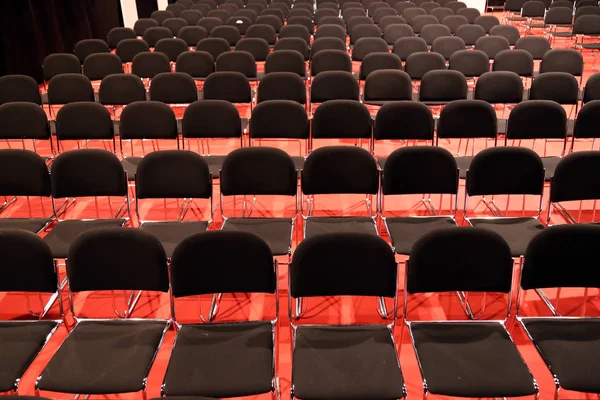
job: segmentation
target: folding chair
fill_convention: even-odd
[[[458,321],[435,320],[431,321],[414,321],[409,318],[408,295],[427,293],[441,293],[454,291],[486,294],[490,292],[508,296],[506,319],[510,314],[512,299],[513,262],[509,245],[497,234],[484,229],[468,227],[437,230],[423,237],[413,246],[406,268],[404,315],[423,380],[423,387],[425,394],[441,395],[459,397],[500,397],[539,396],[538,386],[506,328],[506,320]]]
[[[474,157],[467,172],[466,189],[464,208],[465,220],[472,226],[493,231],[500,235],[509,245],[512,257],[518,258],[523,257],[529,242],[545,227],[539,220],[542,212],[544,181],[544,168],[541,158],[532,150],[526,148],[506,147],[498,147],[483,150]],[[468,211],[469,197],[480,197],[492,216],[483,217],[469,216]],[[522,216],[508,215],[509,195],[523,195]],[[539,196],[539,206],[534,216],[525,216],[525,210],[526,195]],[[498,198],[507,206],[504,212],[497,203]]]
[[[292,340],[292,377],[290,393],[291,398],[344,398],[399,399],[406,398],[406,390],[394,339],[397,299],[397,265],[389,245],[382,239],[374,235],[353,233],[330,233],[304,240],[295,251],[289,274],[288,315],[290,319]],[[393,320],[388,324],[328,324],[324,325],[306,324],[297,325],[294,320],[299,318],[298,308],[302,308],[301,300],[324,296],[362,296],[394,299]],[[296,312],[292,311],[296,299]]]
[[[595,374],[597,362],[595,356],[599,338],[597,334],[598,318],[585,316],[588,301],[588,290],[597,286],[597,277],[592,266],[599,239],[599,226],[586,224],[550,227],[533,239],[527,251],[522,273],[520,297],[524,296],[525,291],[533,289],[538,290],[549,288],[557,288],[556,306],[546,302],[553,316],[517,316],[517,319],[534,345],[553,377],[555,399],[559,398],[561,390],[568,390],[583,393],[598,393],[599,389]],[[584,288],[581,316],[563,316],[557,311],[561,288]],[[567,261],[570,268],[565,269]]]
[[[255,235],[245,232],[210,231],[192,236],[184,240],[176,249],[171,262],[172,311],[177,334],[161,390],[164,396],[213,396],[218,397],[245,396],[272,393],[274,399],[279,396],[277,346],[279,334],[276,329],[279,298],[277,279],[278,268],[266,243]],[[216,323],[184,324],[178,322],[175,315],[177,299],[207,294],[228,293],[241,293],[275,295],[275,317],[271,320],[257,320]],[[198,258],[207,261],[199,267]]]
[[[42,310],[38,313],[34,312],[29,299],[37,293],[40,301],[40,306],[44,307],[42,294],[56,293],[59,289],[58,275],[55,271],[51,253],[44,241],[32,233],[19,229],[1,229],[0,234],[0,246],[3,256],[3,262],[2,269],[3,277],[0,291],[9,293],[16,292],[25,292],[27,307],[36,320],[0,320],[0,339],[3,344],[0,349],[0,354],[3,358],[2,372],[0,376],[0,391],[17,393],[21,379],[24,374],[61,324],[61,320],[42,320],[47,309]],[[24,399],[24,397],[10,396],[6,398]],[[61,316],[62,318],[62,300],[59,300]]]
[[[136,212],[141,228],[155,235],[163,245],[167,258],[171,258],[177,245],[186,238],[194,234],[206,231],[213,221],[212,183],[208,165],[204,159],[196,153],[180,150],[166,150],[151,152],[140,161],[135,177],[136,187]],[[163,210],[165,218],[161,220],[146,218],[140,215],[140,202],[147,199],[164,199],[164,205]],[[190,210],[195,216],[205,216],[196,201],[201,199],[208,200],[210,207],[210,216],[201,220],[184,220]],[[172,213],[173,208],[168,208],[166,199],[177,199],[176,218],[169,217]]]
[[[304,221],[304,238],[315,237],[322,234],[336,232],[377,234],[376,219],[372,206],[372,198],[377,194],[379,185],[379,174],[376,161],[368,151],[360,147],[346,146],[327,146],[312,151],[307,157],[301,175],[301,210]],[[365,195],[364,199],[368,216],[329,216],[323,217],[314,215],[316,200],[317,195],[326,195],[329,194],[360,194]],[[307,204],[306,210],[304,206],[305,199]]]
[[[162,341],[170,324],[170,320],[145,318],[119,319],[110,318],[98,319],[80,318],[75,311],[74,294],[81,292],[131,290],[133,299],[134,291],[151,291],[167,293],[169,289],[168,273],[165,253],[158,239],[144,230],[127,228],[104,228],[83,233],[74,243],[68,254],[67,269],[69,288],[70,307],[76,323],[67,337],[36,380],[35,388],[37,396],[42,391],[84,394],[101,394],[141,392],[145,398],[147,377]],[[135,303],[135,299],[127,310],[125,316],[129,317]]]

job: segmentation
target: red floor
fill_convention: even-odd
[[[303,322],[345,323],[382,323],[377,313],[374,299],[354,298],[310,299]],[[260,319],[274,318],[275,308],[272,298],[257,295],[248,297],[224,296],[217,321]],[[291,349],[289,325],[287,314],[287,265],[281,265],[279,279],[280,295],[279,364],[279,371],[282,399],[290,399]],[[452,295],[422,295],[409,298],[409,315],[411,319],[466,319],[456,296]],[[518,347],[541,388],[541,399],[553,399],[554,387],[552,377],[524,332],[511,316],[509,328]],[[400,319],[395,332],[402,368],[407,385],[409,398],[421,398],[423,393],[421,379],[415,356],[406,331]],[[62,325],[24,376],[18,392],[22,395],[33,395],[34,381],[66,335],[66,329]],[[365,211],[356,196],[329,196],[317,199],[316,209],[332,215],[347,215]],[[148,384],[148,398],[158,396],[175,335],[171,329],[167,334],[150,374]],[[80,295],[75,296],[75,307],[86,315],[114,317],[110,296],[106,294]],[[169,296],[145,293],[134,313],[134,317],[170,318]],[[258,199],[254,216],[274,216],[291,215],[294,211],[293,202],[273,197]],[[3,293],[0,297],[1,318],[16,318],[28,315],[25,295]],[[28,206],[26,199],[21,199],[3,213],[2,217],[26,216],[29,208],[35,210],[36,215],[49,215],[51,209],[48,202],[42,203],[33,198]],[[141,218],[173,218],[178,209],[175,201],[166,202],[169,213],[162,213],[163,201],[147,201],[139,205]],[[580,315],[583,290],[562,290],[559,310],[566,315]],[[527,214],[535,213],[538,202],[537,198],[528,198],[525,202],[521,197],[514,196],[507,202],[498,201],[502,209],[512,214],[520,214],[524,208]],[[425,212],[418,197],[385,200],[386,209],[406,213]],[[523,299],[520,315],[550,315],[542,302],[534,293],[527,293]],[[179,321],[198,321],[197,307],[199,303],[194,299],[176,301]],[[507,297],[488,296],[485,316],[497,319],[503,318]],[[92,200],[81,200],[68,213],[69,218],[94,217]],[[211,154],[222,154],[239,145],[236,141],[222,141],[211,146]],[[598,290],[590,290],[586,315],[600,315],[600,302],[593,299]],[[595,201],[582,205],[581,221],[597,220],[594,209]],[[240,211],[242,198],[237,200],[227,199],[223,205],[228,216]],[[387,154],[402,144],[386,143],[376,145],[376,154]],[[198,206],[202,214],[187,213],[189,219],[208,218],[208,204],[200,202]],[[295,156],[301,149],[297,142],[275,143]],[[433,200],[437,209],[448,210],[452,200],[447,196]],[[214,229],[218,229],[222,220],[218,204],[218,187],[215,188],[215,220]],[[484,205],[473,199],[468,207],[479,215],[486,213]],[[555,141],[548,146],[548,155],[559,155],[563,144]],[[560,399],[581,399],[598,397],[563,392]],[[141,398],[140,393],[116,396],[93,396],[93,398],[115,398],[126,399]],[[400,305],[403,292],[404,260],[400,258]],[[587,53],[585,79],[592,73],[593,57]],[[439,143],[455,153],[460,145],[463,150],[465,143]],[[576,144],[576,150],[590,149],[591,141]],[[296,229],[294,245],[302,233],[300,217]],[[479,295],[470,298],[475,309],[479,309]],[[458,204],[462,211],[464,187],[462,183]],[[204,314],[208,309],[210,296],[202,299]],[[58,310],[55,305],[47,318],[58,318]],[[569,205],[577,217],[580,204]],[[317,142],[315,146],[334,144],[340,141]],[[111,210],[101,201],[99,206],[107,213]],[[552,223],[564,223],[555,213]],[[72,398],[72,396],[48,394],[54,398]],[[545,197],[542,216],[546,216],[547,197]],[[486,146],[481,140],[476,143],[477,150]],[[38,298],[32,298],[33,308],[38,306]],[[456,221],[463,223],[461,210]],[[546,291],[550,298],[554,298],[554,291]],[[68,304],[67,295],[63,293],[66,308]],[[43,146],[38,148],[41,154],[46,151]],[[141,145],[134,149],[141,152]],[[196,151],[195,142],[191,149]],[[263,145],[273,145],[272,141]]]

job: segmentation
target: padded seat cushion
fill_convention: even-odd
[[[550,180],[554,174],[556,167],[561,160],[561,157],[553,156],[555,157],[542,157],[542,161],[545,169],[545,179],[546,181],[550,181]]]
[[[168,259],[172,256],[174,250],[179,243],[189,236],[206,231],[208,227],[208,221],[170,221],[168,222],[149,222],[143,223],[140,227],[156,236],[160,241],[164,248]]]
[[[469,220],[473,226],[490,230],[495,232],[504,238],[509,245],[512,257],[519,257],[524,255],[527,247],[532,238],[540,232],[545,227],[538,219],[530,217],[505,217],[503,218],[474,218]]]
[[[254,233],[262,239],[269,245],[274,256],[280,256],[289,254],[291,245],[292,225],[292,220],[288,218],[229,218],[223,223],[222,230],[227,231],[240,231]]]
[[[457,227],[456,223],[451,217],[397,217],[393,218],[386,218],[387,225],[392,243],[396,253],[406,255],[410,255],[414,243],[424,235],[435,230],[451,227]]]
[[[143,157],[128,157],[120,161],[122,165],[127,174],[127,177],[128,181],[134,181],[138,166],[141,161]]]
[[[60,222],[54,226],[44,239],[49,246],[52,252],[53,258],[67,258],[69,249],[71,245],[81,233],[94,228],[113,227],[120,227],[124,225],[126,221],[125,219],[100,219],[96,220],[67,220]]]
[[[375,223],[371,217],[309,217],[305,222],[305,237],[308,238],[319,234],[330,233],[362,233],[377,234]]]
[[[0,221],[0,229],[19,229],[26,230],[33,233],[37,233],[43,229],[50,221],[50,219],[42,218],[2,218]]]

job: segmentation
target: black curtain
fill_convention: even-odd
[[[138,16],[138,18],[149,18],[152,12],[158,10],[158,4],[157,0],[136,0],[136,5]]]
[[[31,76],[41,83],[43,78],[41,65],[45,57],[50,54],[60,52],[72,52],[76,43],[80,40],[90,38],[97,38],[106,40],[107,34],[111,28],[122,25],[119,0],[0,0],[0,75],[13,74],[23,74]]]

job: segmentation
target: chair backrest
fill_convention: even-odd
[[[162,53],[166,55],[171,62],[176,61],[178,56],[188,50],[188,46],[186,42],[182,39],[178,38],[165,38],[158,41],[155,46],[155,52]]]
[[[113,123],[109,112],[103,105],[92,102],[74,102],[61,107],[56,116],[56,138],[59,140],[110,140],[114,139]]]
[[[333,24],[323,24],[318,27],[315,36],[315,41],[324,38],[336,38],[342,40],[345,46],[345,42],[346,36],[345,27],[339,25]]]
[[[573,34],[578,35],[596,35],[600,34],[600,26],[599,28],[600,20],[600,13],[597,15],[583,15],[576,19],[573,28]]]
[[[444,138],[448,139],[463,138],[490,138],[495,139],[497,135],[497,119],[495,110],[490,104],[482,100],[455,100],[448,103],[441,111],[437,129],[437,136],[438,140]]]
[[[319,7],[315,13],[314,18],[315,22],[318,26],[323,23],[322,20],[327,17],[338,17],[339,13],[337,9],[337,4],[332,4],[327,6],[328,8]]]
[[[314,103],[321,103],[330,100],[339,99],[359,101],[359,88],[358,83],[355,78],[350,72],[342,71],[324,71],[314,77],[311,87],[311,101]]]
[[[288,100],[296,102],[300,104],[306,104],[306,88],[304,80],[298,74],[291,72],[270,72],[261,79],[258,89],[257,98],[257,103],[272,100]]]
[[[176,72],[185,73],[189,75],[193,78],[205,78],[212,73],[215,72],[215,64],[214,57],[209,52],[203,51],[196,51],[192,52],[187,52],[183,53],[177,58],[176,65]]]
[[[434,122],[432,113],[430,109],[422,103],[414,102],[389,102],[381,107],[377,113],[374,124],[374,140],[433,140],[434,136]]]
[[[286,38],[299,38],[304,40],[308,45],[310,42],[310,37],[311,35],[309,31],[305,26],[301,25],[286,25],[281,28],[279,34],[279,39]]]
[[[50,139],[50,130],[46,114],[43,109],[34,103],[26,102],[11,102],[0,105],[0,139],[37,139],[46,140]]]
[[[249,19],[253,25],[255,23],[257,18],[258,18],[258,15],[256,11],[251,9],[240,9],[234,13],[234,16],[244,17]]]
[[[238,28],[234,26],[226,25],[221,25],[221,26],[214,27],[210,33],[210,38],[221,38],[226,40],[230,46],[235,46],[241,39],[241,34]]]
[[[274,47],[274,51],[287,50],[293,50],[297,51],[304,56],[304,59],[307,60],[309,59],[309,55],[310,49],[308,43],[302,39],[293,37],[289,37],[287,38],[279,39],[276,43]]]
[[[104,40],[98,39],[84,39],[76,43],[74,47],[74,54],[79,60],[82,65],[84,61],[89,55],[99,53],[109,53],[110,51],[108,44]]]
[[[116,49],[118,44],[121,40],[130,39],[136,39],[137,36],[134,30],[130,28],[117,27],[111,29],[108,33],[107,39],[108,47],[112,49]]]
[[[49,197],[51,193],[50,175],[44,159],[37,154],[29,150],[13,149],[2,149],[0,152],[0,164],[3,172],[0,176],[0,194],[3,196],[34,196]]]
[[[1,77],[0,78],[0,105],[11,102],[30,102],[38,105],[42,105],[41,97],[37,82],[31,77],[24,75],[6,75]]]
[[[544,72],[534,79],[530,91],[529,100],[551,100],[561,104],[577,105],[579,96],[579,87],[577,79],[571,74],[564,72]]]
[[[579,77],[583,74],[584,63],[582,54],[579,51],[571,49],[553,49],[545,53],[540,64],[540,73],[551,72],[566,72]]]
[[[288,25],[300,25],[306,27],[310,35],[314,34],[314,24],[311,17],[307,16],[295,16],[293,17],[289,17],[287,20]]]
[[[2,272],[3,278],[0,284],[0,292],[29,292],[52,293],[57,291],[58,277],[54,267],[54,262],[50,249],[43,239],[33,233],[19,229],[1,229],[0,234],[0,251],[3,255]]]
[[[461,25],[456,28],[455,35],[463,39],[467,46],[474,46],[477,40],[487,34],[482,26],[478,25],[464,24],[466,25]]]
[[[541,158],[531,149],[520,147],[494,147],[482,150],[474,157],[467,172],[466,187],[467,196],[504,195],[543,195],[545,171]]]
[[[419,15],[414,17],[411,23],[411,25],[415,33],[420,34],[422,29],[427,25],[436,24],[440,23],[439,22],[435,16],[431,15]]]
[[[252,79],[256,79],[257,70],[256,67],[256,62],[253,55],[246,51],[237,51],[233,52],[222,53],[216,60],[215,64],[217,72],[232,71],[241,73],[248,78]]]
[[[144,40],[136,39],[124,39],[119,42],[116,49],[116,55],[120,58],[123,63],[127,63],[132,62],[135,56],[140,53],[149,51],[149,46]]]
[[[265,74],[264,79],[268,74],[282,72],[288,72],[293,73],[302,78],[306,78],[306,66],[304,57],[300,52],[293,50],[279,50],[270,53],[267,57],[264,68]]]
[[[169,286],[167,265],[165,252],[161,243],[154,235],[142,229],[124,228],[97,228],[82,233],[70,247],[67,264],[67,274],[70,292],[114,290],[146,290],[164,292],[168,292]]]
[[[432,45],[434,40],[441,37],[451,37],[450,29],[446,26],[441,24],[430,24],[422,27],[420,34],[420,37],[426,41],[428,45]]]
[[[229,44],[226,39],[220,38],[216,38],[207,38],[200,40],[196,46],[196,51],[204,51],[210,53],[215,60],[222,54],[229,52],[231,49]]]
[[[486,36],[478,39],[475,44],[475,49],[482,51],[487,55],[489,60],[493,60],[498,53],[505,50],[510,50],[510,45],[509,41],[505,38],[501,36]]]
[[[371,118],[368,109],[362,103],[352,100],[330,100],[318,106],[314,114],[312,124],[312,139],[369,139],[371,136]]]
[[[449,69],[459,71],[468,78],[473,77],[478,77],[490,71],[489,58],[487,54],[480,50],[461,50],[452,54],[449,60]]]
[[[104,150],[94,149],[79,149],[65,152],[57,156],[51,166],[51,185],[53,198],[97,196],[126,196],[128,191],[126,178],[126,174],[120,161],[113,153]]]
[[[513,139],[565,139],[566,135],[566,131],[567,117],[564,108],[555,102],[547,100],[530,100],[518,104],[514,107],[509,116],[506,135],[506,140]]]
[[[542,231],[531,240],[526,252],[521,281],[521,288],[525,290],[532,289],[581,287],[594,288],[600,286],[600,277],[595,266],[595,251],[600,240],[600,226],[592,224],[575,224],[552,226]]]
[[[419,100],[423,102],[439,102],[443,103],[458,100],[467,99],[468,89],[466,80],[463,74],[457,71],[441,70],[428,71],[423,77],[419,90]]]
[[[215,10],[211,10],[207,15],[207,17],[211,17],[218,18],[224,24],[230,16],[230,12],[226,10],[222,9],[217,9]]]
[[[523,36],[517,40],[515,45],[515,49],[519,50],[524,50],[530,53],[534,60],[541,60],[547,52],[551,50],[551,45],[549,41],[545,37],[537,36]]]
[[[154,47],[159,40],[167,38],[171,38],[174,36],[168,28],[164,27],[151,27],[146,29],[143,35],[143,39],[148,43],[149,47]]]
[[[387,43],[380,37],[364,37],[355,41],[354,47],[352,53],[352,61],[362,61],[367,55],[377,53],[389,54],[389,49]]]
[[[550,6],[550,9],[557,7],[566,7],[571,9],[573,11],[574,3],[569,0],[556,0],[552,2]]]
[[[585,15],[600,15],[600,7],[599,7],[595,5],[590,5],[586,6],[580,6],[576,7],[574,19],[574,21],[576,21],[580,18]]]
[[[427,73],[436,70],[446,70],[446,65],[444,57],[436,53],[418,52],[409,55],[406,60],[405,69],[406,71],[413,80],[422,80]]]
[[[391,70],[402,71],[403,69],[401,60],[398,55],[391,53],[372,53],[365,56],[361,64],[359,72],[359,80],[365,80],[373,72],[381,70]],[[400,96],[403,97],[404,92],[400,92]],[[399,75],[391,75],[396,77]],[[410,80],[407,74],[406,76]]]
[[[215,72],[206,78],[203,89],[204,99],[209,100],[225,100],[234,103],[249,103],[251,100],[251,88],[247,77],[243,74],[239,72]]]
[[[311,67],[311,75],[315,76],[322,72],[331,71],[339,71],[352,72],[352,65],[350,57],[344,50],[323,49],[319,49],[317,53],[313,53]]]
[[[175,17],[179,17],[182,12],[186,10],[186,9],[187,8],[180,4],[174,4],[176,3],[167,5],[166,10],[172,12]]]
[[[538,17],[544,17],[545,11],[545,6],[542,1],[532,0],[527,0],[523,5],[521,12],[521,16],[527,18]]]
[[[428,13],[434,16],[438,19],[439,23],[441,23],[446,16],[449,16],[454,15],[454,11],[451,9],[447,7],[442,7],[438,6],[434,8]]]
[[[377,164],[372,155],[366,150],[360,147],[342,146],[329,146],[316,149],[310,153],[306,159],[301,175],[301,184],[302,192],[307,195],[322,194],[376,194],[378,190],[379,176]]]
[[[382,176],[382,194],[387,195],[406,195],[427,193],[432,194],[448,194],[457,195],[459,183],[459,172],[454,156],[445,148],[430,146],[414,146],[396,149],[387,157]]]
[[[514,49],[512,50],[505,50],[498,53],[495,58],[493,66],[493,71],[502,71],[513,72],[522,77],[529,77],[533,76],[534,68],[534,59],[530,52],[520,49]]]
[[[449,28],[452,34],[456,34],[460,26],[469,26],[469,21],[466,16],[460,15],[451,15],[443,18],[441,22]]]
[[[240,35],[242,35],[242,36],[246,34],[248,28],[252,25],[252,21],[250,18],[242,16],[231,16],[233,17],[229,17],[226,21],[226,25],[229,26],[233,27],[237,29]]]
[[[599,180],[596,174],[590,174],[589,171],[592,171],[600,165],[600,157],[597,151],[577,151],[563,157],[558,164],[551,179],[550,192],[550,202],[555,203],[568,201],[591,200],[600,199]]]
[[[207,32],[209,34],[211,33],[213,29],[224,24],[224,22],[220,19],[216,17],[202,17],[197,23],[197,25],[204,28]]]
[[[198,99],[196,86],[194,81],[190,75],[180,72],[167,72],[165,73],[161,73],[155,76],[150,87],[150,100],[162,102],[169,104],[186,104],[194,102]]]
[[[451,1],[447,3],[446,2],[446,7],[447,7],[451,8],[456,14],[460,9],[467,8],[467,6],[464,2],[458,1]]]
[[[282,28],[283,24],[282,20],[277,16],[273,15],[269,15],[267,12],[270,10],[264,10],[259,16],[256,21],[256,24],[263,24],[270,25],[275,31],[275,32],[279,33],[280,29]],[[276,10],[274,11],[278,11],[280,10]]]
[[[180,30],[184,27],[188,25],[187,21],[181,18],[168,18],[161,23],[161,27],[162,26],[170,30],[172,34],[172,36],[177,36]]]
[[[378,25],[384,34],[384,38],[385,36],[385,31],[388,26],[395,24],[406,24],[406,22],[403,17],[402,17],[398,15],[389,15],[381,18]]]
[[[475,23],[475,19],[481,15],[478,9],[474,8],[462,8],[457,11],[456,12],[457,15],[465,16],[470,24],[474,24]]]
[[[54,77],[61,74],[70,73],[82,74],[80,60],[74,54],[60,53],[56,53],[48,56],[44,59],[42,67],[45,81],[50,81]]]
[[[553,24],[560,25],[564,25],[568,26],[572,24],[573,18],[573,14],[572,7],[555,7],[557,8],[552,8],[546,11],[546,14],[544,20],[544,24],[555,25]]]
[[[157,27],[160,25],[156,20],[149,18],[139,18],[134,24],[134,25],[133,29],[137,36],[143,36],[146,30],[151,27]]]
[[[124,108],[119,121],[119,131],[121,140],[148,139],[177,139],[177,124],[173,110],[166,103],[155,101],[138,101],[130,104]]]
[[[492,15],[481,15],[475,19],[475,25],[478,25],[484,28],[486,34],[489,34],[491,29],[495,26],[500,25],[499,19],[496,16]]]
[[[459,37],[453,36],[443,36],[437,38],[433,40],[431,48],[432,52],[441,54],[445,59],[445,60],[449,60],[454,53],[465,49],[465,44],[464,40]]]
[[[48,84],[48,100],[49,104],[66,104],[74,102],[94,102],[94,94],[90,79],[83,75],[75,73],[67,73],[54,76]]]
[[[170,72],[171,68],[169,58],[164,54],[160,52],[143,52],[138,54],[133,58],[131,72],[141,78],[148,78],[150,79],[161,73]]]
[[[196,25],[199,20],[203,17],[203,13],[201,11],[193,9],[189,9],[191,10],[185,10],[178,16],[182,19],[186,21],[188,25],[192,26]]]
[[[401,14],[401,16],[405,19],[408,24],[412,24],[413,19],[417,16],[422,15],[426,15],[427,13],[425,10],[419,7],[412,6],[412,7],[404,9]]]
[[[298,4],[294,6],[294,7],[290,12],[288,18],[288,20],[293,18],[300,17],[306,17],[310,19],[312,22],[313,16],[313,12],[307,8],[312,6],[309,4]],[[314,30],[314,26],[313,24],[313,28]]]
[[[265,40],[260,38],[244,38],[238,42],[235,48],[235,51],[243,51],[248,53],[253,56],[255,61],[264,62],[270,53],[269,43]]]
[[[384,69],[372,71],[367,75],[364,90],[364,100],[366,103],[373,102],[401,101],[412,101],[412,82],[409,75],[399,68],[397,69]],[[400,58],[396,58],[396,62],[400,62]]]
[[[598,100],[593,100],[586,103],[584,105],[579,111],[575,124],[573,135],[574,138],[595,138],[600,136],[597,128],[600,121],[600,99]]]
[[[523,83],[519,75],[513,72],[503,71],[495,71],[493,72],[488,72],[480,76],[476,84],[474,96],[475,99],[485,101],[491,104],[513,104],[520,103],[523,99],[523,91],[524,93]]]
[[[526,0],[505,0],[504,7],[504,11],[516,13],[520,13],[521,10]]]
[[[216,230],[204,232],[190,236],[184,240],[176,247],[171,260],[171,281],[172,293],[175,298],[214,293],[275,293],[277,285],[271,250],[264,241],[254,234],[239,231],[233,232]],[[203,260],[201,268],[198,264],[198,260]],[[237,279],[230,279],[233,275]],[[227,257],[222,256],[227,253]]]
[[[395,43],[400,39],[403,38],[412,38],[414,42],[415,33],[410,25],[402,23],[388,25],[384,30],[383,33],[384,40],[390,45],[394,45],[394,53],[396,49]],[[406,42],[407,46],[398,46],[398,49],[403,52],[407,52],[409,50],[404,50],[405,47],[414,47],[407,43]],[[418,50],[422,50],[422,45],[420,45]]]
[[[250,139],[308,139],[310,130],[310,127],[306,111],[302,105],[294,101],[288,100],[267,100],[257,105],[252,111],[252,118],[250,118]],[[282,126],[286,126],[286,129],[281,129]]]
[[[240,117],[237,108],[229,102],[222,100],[204,100],[192,103],[186,110],[183,117],[182,126],[182,134],[184,139],[189,138],[242,138],[242,126]]]
[[[374,23],[379,24],[384,17],[389,16],[398,16],[398,14],[396,10],[388,6],[389,7],[382,7],[376,10],[373,15]]]
[[[331,233],[316,236],[303,240],[294,253],[294,258],[290,267],[290,296],[294,298],[303,297],[330,296],[375,296],[392,298],[396,296],[397,266],[394,258],[394,254],[389,245],[382,239],[375,235],[355,233]]]
[[[460,227],[437,230],[425,235],[418,240],[414,245],[411,252],[411,256],[406,265],[407,270],[406,289],[409,294],[424,293],[433,293],[457,291],[474,292],[490,292],[509,293],[511,289],[513,265],[510,248],[504,239],[498,234],[492,231],[480,228]]]
[[[255,24],[250,26],[246,32],[245,38],[256,38],[265,40],[269,45],[274,45],[277,40],[277,34],[275,30],[271,25],[263,24]]]
[[[122,61],[118,55],[107,53],[96,53],[88,56],[85,60],[83,66],[84,75],[88,77],[91,80],[101,80],[107,76],[113,74],[118,74],[123,73]]]
[[[499,36],[503,37],[508,40],[509,44],[512,46],[514,46],[520,37],[520,33],[517,27],[510,25],[498,25],[491,28],[490,32],[490,36]]]
[[[154,151],[143,157],[138,166],[135,177],[136,189],[136,199],[161,198],[185,198],[208,199],[212,194],[212,182],[207,162],[198,154],[190,151],[180,150],[165,150],[161,151]]]
[[[403,61],[407,61],[408,57],[416,53],[424,53],[428,51],[428,46],[425,40],[419,37],[402,37],[397,39],[394,43],[392,52],[400,57]],[[444,69],[445,67],[445,61],[444,63]]]

